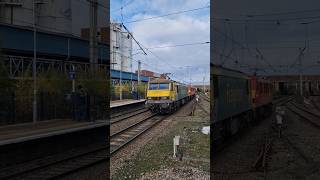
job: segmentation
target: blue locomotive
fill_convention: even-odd
[[[210,65],[211,71],[211,95],[212,99],[211,103],[211,125],[213,132],[213,139],[221,139],[236,134],[241,128],[246,126],[250,122],[258,119],[266,114],[270,114],[270,110],[272,109],[272,87],[271,83],[264,79],[254,76],[250,76],[242,72],[218,66],[211,63]]]

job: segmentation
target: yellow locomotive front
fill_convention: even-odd
[[[176,94],[174,82],[166,79],[157,79],[153,80],[148,83],[147,98],[146,104],[153,112],[168,113],[172,112],[175,108],[174,103],[176,99]]]

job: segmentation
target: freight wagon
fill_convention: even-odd
[[[250,122],[258,119],[266,114],[270,113],[272,105],[272,87],[270,82],[264,79],[253,76],[249,76],[242,72],[226,68],[212,64],[210,64],[211,72],[211,96],[213,99],[211,102],[212,111],[211,116],[211,125],[213,128],[213,133],[214,139],[218,139],[227,137],[236,134],[239,130]]]

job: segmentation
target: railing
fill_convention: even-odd
[[[74,69],[78,73],[83,73],[85,74],[90,72],[93,67],[95,68],[95,72],[108,73],[107,69],[108,65],[104,64],[94,64],[82,62],[71,61],[51,59],[37,58],[36,65],[36,70],[37,74],[41,73],[45,73],[53,70],[57,72],[61,72],[67,74]],[[0,63],[0,65],[4,66],[3,68],[7,70],[10,78],[15,79],[25,78],[24,79],[32,78],[33,62],[33,58],[28,57],[16,56],[1,56],[3,63]]]
[[[21,6],[22,4],[22,0],[0,0],[0,6],[1,4],[8,5],[17,5]]]
[[[86,116],[82,118],[89,120],[98,120],[107,119],[106,109],[107,103],[105,98],[99,96],[87,94],[86,99],[86,103],[80,105],[75,103],[75,102],[72,98],[71,94],[61,94],[44,92],[40,92],[37,97],[38,101],[38,121],[50,120],[55,119],[75,119],[76,114],[79,113],[80,106],[84,108],[81,110],[86,112]],[[17,124],[21,123],[32,122],[33,113],[32,108],[32,104],[33,96],[28,94],[6,93],[0,93],[0,125]]]

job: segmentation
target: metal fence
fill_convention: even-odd
[[[54,93],[40,92],[37,97],[37,105],[38,121],[41,121],[55,119],[75,119],[78,108],[79,110],[79,105],[75,103],[75,95],[70,93],[60,94]],[[8,93],[4,94],[0,94],[0,125],[15,124],[28,122],[32,122],[33,116],[32,111],[33,113],[32,105],[33,99],[33,95],[18,95],[14,93]],[[107,100],[102,97],[94,95],[86,95],[86,103],[82,105],[83,109],[86,113],[83,119],[92,121],[100,119],[107,119],[106,111],[107,105]]]
[[[54,70],[57,72],[63,73],[67,75],[71,71],[75,71],[79,74],[87,74],[90,72],[90,68],[93,64],[89,63],[74,61],[66,61],[62,59],[53,59],[37,58],[36,67],[37,74],[41,73],[45,73]],[[0,56],[1,61],[2,59],[2,63],[0,63],[0,66],[8,71],[8,76],[13,79],[28,79],[32,78],[33,58],[29,57],[17,56]],[[94,64],[94,68],[95,66],[97,72],[105,73],[109,72],[107,64]]]
[[[146,97],[146,96],[145,92],[135,92],[137,91],[129,92],[126,91],[122,92],[122,99],[145,99]],[[118,100],[120,100],[120,93],[118,92],[112,92],[111,95],[110,99],[113,101]]]

